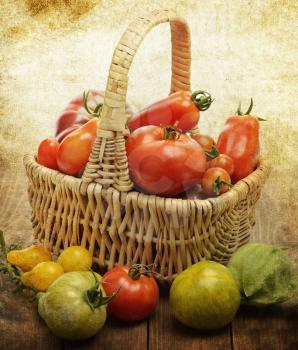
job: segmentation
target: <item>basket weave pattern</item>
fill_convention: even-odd
[[[254,223],[254,210],[263,185],[269,172],[269,166],[264,162],[250,175],[236,184],[231,190],[217,198],[202,200],[191,200],[164,198],[132,191],[132,184],[129,175],[125,146],[126,125],[125,106],[129,68],[137,49],[145,36],[152,28],[160,23],[169,22],[171,26],[172,44],[172,73],[171,92],[182,90],[190,90],[190,37],[187,24],[173,12],[164,10],[151,13],[148,17],[139,18],[129,26],[115,49],[109,73],[100,126],[94,146],[84,173],[81,179],[65,175],[39,165],[33,155],[25,155],[24,162],[29,180],[28,194],[32,210],[32,220],[35,236],[56,254],[62,249],[71,245],[81,245],[89,249],[97,264],[110,268],[118,264],[133,263],[153,264],[160,280],[171,282],[176,275],[188,266],[203,259],[211,259],[225,263],[236,249],[248,240],[250,230]]]

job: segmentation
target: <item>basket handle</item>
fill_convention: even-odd
[[[147,16],[138,18],[130,24],[122,36],[114,52],[108,78],[103,106],[101,114],[101,120],[97,132],[97,137],[87,165],[82,178],[83,182],[83,191],[87,190],[87,185],[92,182],[100,183],[103,185],[112,186],[121,191],[128,191],[133,187],[129,177],[127,159],[125,151],[125,141],[123,135],[125,134],[127,118],[125,114],[126,97],[127,91],[129,70],[137,50],[148,32],[153,28],[159,24],[169,22],[171,27],[172,55],[172,69],[171,88],[170,93],[180,90],[190,91],[190,66],[191,62],[190,43],[190,35],[188,25],[173,10],[155,10]]]

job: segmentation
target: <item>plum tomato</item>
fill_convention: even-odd
[[[96,137],[97,126],[99,122],[99,118],[95,117],[82,126],[65,137],[61,143],[58,150],[57,157],[57,161],[59,169],[61,172],[68,175],[79,176],[85,168],[89,158],[92,148],[94,142]]]

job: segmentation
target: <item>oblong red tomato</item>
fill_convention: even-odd
[[[94,142],[96,138],[97,126],[99,122],[99,118],[95,117],[70,134],[64,138],[59,147],[57,155],[57,162],[59,170],[63,173],[69,175],[77,176],[81,174],[85,167],[88,161],[92,148]]]
[[[156,126],[144,126],[134,131],[128,138],[126,144],[130,174],[134,183],[144,191],[148,193],[163,196],[174,196],[186,190],[199,183],[206,167],[206,157],[201,146],[185,134],[179,134],[171,128],[164,128]]]
[[[154,103],[129,119],[127,124],[130,130],[133,131],[140,127],[149,125],[162,126],[174,125],[183,132],[189,131],[197,125],[200,118],[200,112],[208,109],[212,102],[210,94],[204,91],[197,91],[192,94],[190,91],[178,91],[161,100]]]
[[[231,157],[234,162],[234,171],[232,175],[233,184],[247,176],[254,171],[258,164],[260,155],[259,132],[259,122],[258,118],[249,114],[253,106],[253,100],[251,99],[250,107],[246,113],[242,113],[239,106],[237,113],[239,115],[231,116],[226,120],[224,129],[219,136],[217,144],[218,151]]]
[[[66,135],[62,138],[62,132],[67,129],[76,125],[79,127],[84,124],[88,122],[89,120],[94,118],[94,115],[88,113],[84,107],[83,94],[70,101],[65,110],[61,114],[58,118],[56,124],[56,130],[55,134],[58,139],[62,140]],[[88,93],[87,100],[87,104],[91,111],[95,109],[98,104],[102,104],[104,97],[104,93],[100,91],[93,90]]]

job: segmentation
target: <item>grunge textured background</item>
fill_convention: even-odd
[[[260,204],[267,216],[262,218],[267,224],[269,242],[286,240],[290,244],[288,237],[296,237],[294,244],[298,242],[298,222],[296,218],[298,202],[297,180],[298,170],[298,122],[296,115],[298,108],[297,89],[298,67],[297,27],[298,3],[291,0],[246,1],[242,0],[228,1],[221,0],[199,1],[167,0],[163,1],[151,0],[11,0],[0,0],[1,55],[0,60],[0,166],[12,169],[12,173],[23,172],[22,159],[24,152],[35,152],[39,140],[52,135],[57,116],[71,98],[90,88],[104,89],[113,49],[129,22],[137,16],[157,8],[172,8],[185,17],[190,25],[192,37],[192,87],[209,90],[215,98],[213,105],[206,113],[202,113],[200,125],[202,132],[208,132],[216,138],[227,116],[234,112],[241,98],[245,108],[252,96],[255,102],[254,113],[268,120],[262,124],[262,156],[269,158],[273,166],[272,174],[266,185]],[[128,100],[138,109],[168,93],[170,80],[170,39],[168,25],[161,25],[149,34],[138,53],[130,73]]]

